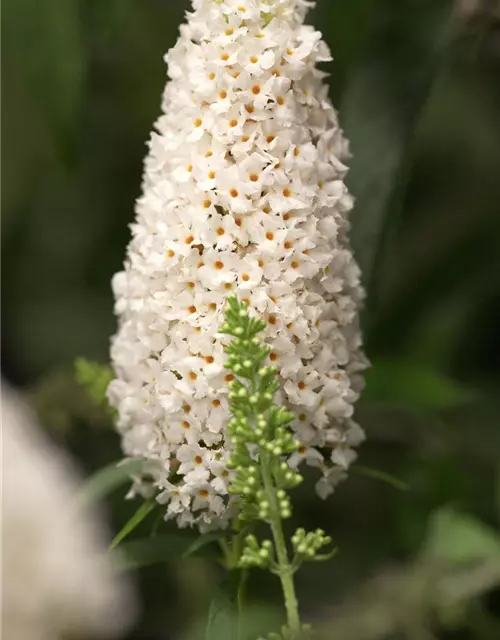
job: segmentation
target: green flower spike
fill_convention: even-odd
[[[240,521],[263,521],[271,527],[272,540],[265,540],[260,543],[254,535],[248,535],[238,565],[243,568],[255,567],[271,571],[278,576],[281,582],[287,616],[287,624],[279,634],[272,634],[273,639],[294,640],[308,636],[311,629],[301,624],[293,576],[304,561],[328,559],[334,553],[320,554],[320,550],[332,542],[321,529],[309,533],[300,527],[291,538],[292,557],[285,539],[282,522],[292,516],[292,506],[287,491],[302,482],[302,476],[287,465],[287,456],[301,447],[289,426],[296,416],[284,407],[274,404],[274,394],[280,387],[276,368],[264,364],[270,352],[257,336],[266,326],[262,320],[250,317],[247,306],[232,295],[228,300],[225,321],[220,331],[233,337],[226,349],[228,356],[225,367],[236,376],[230,384],[229,398],[232,417],[228,424],[228,432],[232,447],[230,466],[235,469],[235,477],[229,490],[240,497]]]

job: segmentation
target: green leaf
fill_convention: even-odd
[[[208,637],[212,640],[252,640],[268,638],[283,638],[280,634],[271,635],[270,630],[279,629],[282,623],[282,613],[279,608],[275,608],[261,604],[256,606],[249,603],[243,612],[238,615],[235,607],[231,615],[226,609],[226,628],[219,627],[220,636],[216,636],[217,628],[213,628],[214,634]],[[207,626],[206,621],[196,621],[192,628],[185,637],[185,640],[207,640],[207,636],[207,632],[211,633]],[[212,621],[216,624],[221,623],[220,617],[223,613],[212,600],[211,612],[217,616]],[[233,631],[239,627],[236,633]]]
[[[79,500],[83,503],[91,503],[102,499],[111,493],[116,489],[129,481],[132,475],[140,471],[144,465],[144,461],[136,459],[126,459],[111,464],[99,470],[88,479],[81,490],[79,496]]]
[[[407,483],[383,471],[359,465],[354,465],[352,468],[353,471],[365,476],[385,483],[400,491],[408,491],[409,487]]]
[[[495,496],[496,500],[497,516],[500,521],[500,466],[497,471],[497,473],[495,485]]]
[[[199,550],[210,544],[219,540],[225,537],[227,535],[223,532],[211,532],[213,533],[206,534],[199,537],[192,543],[184,553],[182,557],[187,558],[196,554]]]
[[[110,546],[110,550],[112,550],[118,546],[147,516],[157,505],[156,501],[151,500],[143,503],[114,538]]]
[[[105,365],[82,358],[78,358],[75,362],[75,377],[77,382],[86,389],[89,394],[96,404],[107,406],[108,403],[106,395],[107,389],[114,376],[112,369],[109,365]]]
[[[375,273],[380,259],[389,221],[400,209],[404,193],[409,153],[415,128],[437,73],[443,52],[451,36],[451,16],[454,3],[450,0],[423,0],[417,3],[412,0],[400,0],[397,4],[390,0],[383,0],[377,4],[372,37],[359,65],[353,70],[342,100],[340,114],[342,124],[350,141],[353,154],[347,183],[357,201],[353,216],[352,242],[368,292],[372,293]],[[374,297],[369,295],[368,303],[373,305]]]
[[[237,636],[238,598],[238,593],[240,582],[241,572],[233,570],[229,572],[227,579],[222,583],[213,598],[210,605],[205,633],[205,640],[234,640]]]
[[[375,360],[372,367],[366,374],[366,389],[362,400],[370,402],[389,404],[423,411],[444,410],[460,406],[469,402],[474,399],[474,393],[458,384],[443,374],[420,364],[402,360]]]
[[[123,570],[129,571],[157,564],[166,563],[180,560],[185,552],[193,543],[193,536],[186,532],[186,534],[163,534],[137,539],[122,543],[115,551],[118,559],[118,566]]]
[[[330,560],[334,558],[338,553],[339,549],[335,546],[330,552],[322,554],[318,554],[312,558],[312,561],[318,562],[322,562]]]
[[[474,517],[457,511],[449,507],[445,507],[436,512],[431,519],[430,528],[425,548],[426,554],[432,558],[458,564],[467,563],[479,560],[484,560],[500,563],[500,534]]]

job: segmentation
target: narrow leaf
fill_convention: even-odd
[[[84,485],[79,494],[79,498],[82,503],[90,503],[102,499],[111,493],[116,489],[130,480],[131,475],[140,471],[144,464],[142,460],[132,459],[128,459],[113,463],[108,466],[101,469],[91,476]]]
[[[192,536],[188,534],[184,535],[180,534],[164,534],[147,537],[124,542],[115,550],[118,560],[118,566],[123,570],[135,570],[144,567],[180,560],[189,547],[193,544],[194,540]]]
[[[369,294],[373,287],[374,272],[379,261],[389,219],[400,207],[402,201],[408,157],[414,130],[436,76],[442,56],[451,34],[452,0],[426,0],[416,3],[411,0],[401,0],[396,4],[390,0],[378,2],[372,37],[359,65],[353,70],[341,103],[340,118],[351,144],[353,155],[348,176],[348,185],[357,201],[353,216],[352,242]],[[369,303],[373,304],[373,297],[369,298]]]
[[[237,636],[238,594],[240,583],[240,571],[231,571],[226,579],[221,585],[212,599],[209,610],[207,625],[205,632],[205,640],[234,640]]]
[[[206,534],[199,537],[190,545],[183,555],[184,558],[194,555],[201,549],[210,544],[224,538],[226,534],[223,532],[215,532]]]
[[[406,483],[395,477],[385,472],[380,470],[358,465],[355,465],[351,468],[356,472],[370,478],[381,481],[401,491],[408,491],[409,487]]]
[[[114,549],[121,542],[138,526],[157,505],[155,501],[151,500],[143,503],[114,538],[110,546],[110,550]]]
[[[331,559],[336,556],[338,552],[338,548],[336,547],[329,552],[324,554],[318,554],[311,560],[318,562],[327,561]]]

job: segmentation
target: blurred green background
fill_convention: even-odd
[[[493,640],[500,637],[500,7],[497,0],[320,0],[308,19],[321,29],[334,54],[330,91],[353,151],[348,184],[358,201],[353,216],[353,242],[369,294],[363,320],[368,354],[373,364],[357,415],[369,436],[350,478],[326,504],[312,498],[310,483],[296,492],[296,521],[327,529],[341,549],[334,561],[306,568],[297,581],[305,618],[314,621],[324,639]],[[120,457],[119,442],[104,411],[94,406],[74,381],[73,362],[79,354],[106,363],[109,338],[115,328],[109,279],[122,263],[149,133],[159,110],[160,96],[166,77],[162,55],[174,44],[187,0],[4,0],[2,8],[2,187],[3,237],[2,371],[5,377],[29,392],[49,433],[72,452],[87,473]],[[210,557],[178,562],[164,549],[164,562],[134,572],[144,610],[130,639],[153,640],[183,637],[198,616],[202,619],[221,576]],[[254,573],[248,591],[261,623],[280,600],[274,580]],[[123,501],[123,487],[109,499],[110,518],[117,531],[139,505]],[[132,536],[149,535],[154,519],[145,521]],[[159,524],[160,535],[174,534],[173,527]]]

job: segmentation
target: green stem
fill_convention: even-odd
[[[288,624],[293,639],[299,638],[301,627],[293,577],[293,569],[288,556],[288,552],[283,531],[276,490],[270,466],[271,461],[270,454],[266,451],[260,448],[261,470],[264,487],[270,504],[270,524],[272,531],[275,545],[278,567],[278,574],[281,582],[284,598]]]
[[[245,533],[245,529],[234,535],[230,543],[224,539],[219,540],[220,546],[224,554],[224,564],[229,571],[237,570],[240,557]],[[243,614],[246,591],[246,585],[248,574],[247,570],[244,569],[240,571],[240,578],[237,593],[237,607],[238,613],[236,627],[236,640],[242,640],[244,633],[244,626]]]
[[[248,574],[247,570],[243,569],[242,568],[241,572],[237,595],[238,614],[237,633],[237,640],[242,640],[244,635],[244,626],[243,615],[245,599],[246,589],[246,585]]]
[[[226,539],[222,538],[218,540],[219,546],[223,554],[223,560],[220,561],[226,569],[230,570],[234,568],[233,563],[233,556],[232,549],[230,545]]]

